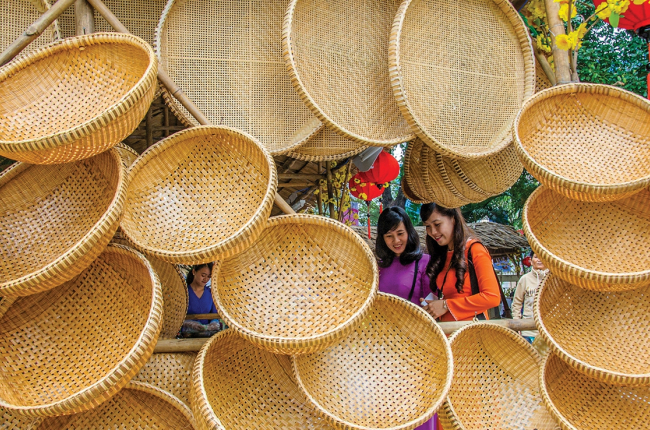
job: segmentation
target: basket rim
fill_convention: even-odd
[[[330,344],[326,341],[337,339],[339,334],[352,329],[368,314],[377,296],[379,276],[375,258],[366,242],[361,237],[348,227],[337,221],[315,215],[297,214],[277,216],[270,218],[264,230],[251,246],[251,249],[262,238],[264,232],[281,225],[289,224],[325,226],[336,229],[340,233],[358,245],[371,265],[373,276],[367,296],[359,309],[344,322],[327,331],[314,335],[299,337],[284,337],[260,333],[243,326],[239,321],[235,320],[220,299],[219,292],[218,275],[224,260],[217,261],[213,268],[213,276],[217,275],[214,281],[216,288],[212,288],[212,296],[226,323],[249,341],[258,344],[270,344],[277,348],[288,349],[293,349],[301,345],[300,349],[306,349],[321,344]]]
[[[256,228],[264,223],[274,203],[278,179],[275,163],[268,151],[256,138],[240,130],[225,126],[201,125],[180,131],[160,141],[149,148],[136,159],[127,171],[130,189],[138,175],[145,171],[148,162],[157,157],[171,147],[198,136],[221,134],[236,135],[248,140],[255,145],[265,158],[269,170],[268,181],[264,197],[249,220],[228,238],[220,242],[190,251],[178,251],[161,249],[140,243],[134,239],[126,224],[122,222],[121,227],[125,235],[137,248],[145,253],[170,263],[179,264],[185,264],[189,261],[194,261],[198,264],[224,258],[223,254],[227,254],[250,240],[250,238],[242,238],[240,233],[246,230]],[[208,255],[202,258],[201,255]]]
[[[129,183],[128,177],[120,156],[116,149],[111,148],[107,153],[115,163],[118,174],[118,180],[114,195],[105,212],[90,229],[74,244],[68,250],[46,266],[38,270],[8,282],[0,283],[0,293],[5,296],[23,296],[33,294],[43,290],[37,288],[40,282],[50,279],[60,273],[61,270],[74,265],[85,254],[84,249],[95,245],[105,236],[112,237],[118,226],[126,199],[126,194]],[[16,162],[0,174],[0,188],[4,185],[2,180],[9,176],[27,171],[31,167],[36,165],[20,162]],[[79,160],[72,163],[84,162],[86,160]],[[101,155],[101,153],[89,158],[91,159]],[[81,250],[83,254],[75,257]],[[27,283],[28,287],[20,287]]]
[[[131,380],[123,389],[131,389],[149,394],[159,398],[169,403],[174,407],[179,410],[192,426],[193,428],[197,428],[191,409],[184,403],[175,396],[167,391],[160,388],[152,384],[140,381]]]
[[[10,79],[13,75],[27,68],[40,60],[64,51],[92,45],[111,44],[128,44],[142,49],[149,58],[149,63],[143,75],[133,87],[123,96],[98,116],[66,130],[35,138],[17,141],[8,141],[0,140],[0,147],[8,152],[20,152],[25,150],[42,149],[44,143],[46,148],[64,146],[103,128],[105,124],[113,119],[121,116],[137,103],[151,85],[155,85],[157,81],[157,60],[151,47],[147,42],[131,34],[112,32],[98,32],[80,36],[76,36],[56,41],[33,51],[0,68],[0,82]]]
[[[559,423],[564,430],[579,430],[570,423],[559,411],[550,397],[546,383],[545,378],[548,363],[551,357],[555,357],[561,361],[561,358],[557,356],[552,351],[541,359],[542,360],[539,371],[538,376],[540,391],[543,400],[549,412]]]
[[[410,160],[412,156],[412,152],[415,151],[415,144],[416,140],[420,142],[420,146],[425,144],[418,138],[417,138],[407,143],[407,147],[404,153],[402,163],[403,161],[403,175],[401,181],[403,183],[405,182],[408,189],[408,193],[404,193],[404,187],[402,183],[402,190],[404,194],[406,198],[413,202],[417,204],[426,203],[425,199],[421,196],[414,190],[412,185],[412,181],[409,181],[414,172],[411,171]],[[417,201],[410,199],[408,195],[410,195],[418,199]]]
[[[389,71],[394,95],[401,112],[415,134],[422,139],[423,143],[442,155],[456,159],[479,159],[498,153],[512,143],[513,138],[509,131],[510,127],[506,127],[498,138],[502,140],[501,144],[490,147],[485,151],[470,153],[454,149],[455,147],[440,142],[426,130],[420,127],[418,119],[408,97],[404,84],[404,78],[402,73],[401,50],[401,39],[407,12],[413,0],[404,0],[398,9],[391,30],[389,42]],[[535,64],[533,45],[527,29],[518,13],[508,1],[502,0],[485,0],[495,4],[504,14],[508,19],[516,35],[522,50],[525,78],[521,105],[534,94],[536,77]]]
[[[650,372],[641,374],[632,374],[609,370],[602,367],[591,365],[585,361],[578,358],[560,346],[554,338],[544,323],[543,317],[539,310],[542,296],[546,289],[546,284],[554,275],[550,272],[540,285],[538,294],[536,296],[533,309],[535,322],[540,334],[547,343],[552,352],[568,365],[577,371],[585,375],[602,382],[617,385],[646,385],[650,384]],[[559,282],[568,283],[579,289],[580,287],[563,280],[558,277]]]
[[[578,278],[600,284],[606,284],[623,286],[630,284],[646,281],[650,281],[650,268],[639,272],[617,273],[598,271],[584,268],[557,256],[541,243],[530,227],[528,212],[531,204],[541,194],[545,192],[551,192],[569,201],[580,203],[580,201],[574,200],[562,195],[541,184],[529,197],[524,206],[522,213],[522,224],[525,235],[530,245],[534,252],[541,256],[543,261],[554,270],[555,275],[569,283],[574,283],[570,277]],[[579,285],[581,288],[590,289],[583,286]],[[571,275],[566,273],[571,271]],[[608,291],[615,291],[611,289]]]
[[[513,132],[515,147],[520,159],[527,169],[534,177],[548,186],[552,184],[556,187],[566,188],[571,191],[577,191],[583,193],[593,193],[599,195],[612,195],[641,190],[650,184],[650,169],[646,177],[614,184],[607,184],[588,182],[570,179],[547,168],[532,157],[522,142],[519,132],[521,119],[534,105],[559,96],[582,93],[589,94],[600,91],[604,95],[618,98],[640,108],[644,109],[650,113],[650,104],[648,100],[626,90],[605,84],[585,83],[570,83],[559,85],[542,90],[526,100],[515,118],[513,125]]]
[[[342,126],[324,113],[305,85],[298,72],[297,64],[294,52],[292,40],[293,18],[295,10],[298,0],[291,0],[288,5],[284,18],[282,30],[282,42],[283,54],[291,82],[298,93],[301,99],[315,116],[332,130],[344,137],[362,144],[372,146],[391,147],[397,144],[412,140],[415,136],[412,130],[410,134],[390,139],[370,139],[353,132]]]
[[[435,170],[440,173],[439,159],[437,158],[441,155],[436,152],[424,142],[421,148],[420,167],[422,177],[426,191],[432,194],[432,201],[436,203],[441,202],[441,206],[451,208],[456,208],[471,203],[469,199],[455,195],[447,185],[445,178],[441,173],[441,177],[443,184],[436,186],[431,180],[429,172],[431,163],[430,158],[431,154],[435,159]],[[434,193],[434,190],[438,190],[438,194]],[[447,205],[447,203],[454,203],[451,205]],[[451,201],[448,199],[454,199]]]
[[[303,148],[303,146],[307,145],[312,138],[316,136],[316,134],[323,131],[325,129],[324,125],[321,129],[314,133],[307,139],[298,146],[291,149],[283,153],[283,155],[303,161],[317,162],[326,161],[335,161],[355,156],[367,149],[370,145],[359,145],[358,147],[344,153],[324,155],[314,155],[304,154],[300,152]]]
[[[151,291],[151,302],[147,319],[138,337],[127,354],[102,377],[92,384],[73,394],[61,400],[39,405],[21,406],[10,404],[0,397],[0,407],[18,411],[22,414],[34,417],[43,417],[82,412],[91,409],[107,400],[129,383],[131,379],[144,365],[153,352],[162,324],[162,289],[158,278],[147,259],[139,252],[122,245],[114,244],[109,244],[102,254],[107,253],[114,253],[126,255],[142,263],[149,274],[152,286]]]
[[[446,336],[438,324],[422,309],[411,302],[391,294],[380,292],[377,295],[377,301],[381,300],[385,300],[392,304],[403,305],[408,312],[419,317],[424,321],[428,322],[435,336],[441,340],[446,354],[447,368],[446,381],[436,402],[420,417],[398,426],[390,427],[382,427],[383,430],[401,430],[412,429],[428,421],[443,404],[447,397],[451,387],[454,371],[453,355],[450,344]],[[305,387],[298,369],[298,361],[302,357],[297,355],[291,355],[291,362],[293,374],[298,386],[306,397],[311,403],[318,413],[331,423],[349,429],[356,429],[360,430],[369,428],[339,418],[320,404]]]

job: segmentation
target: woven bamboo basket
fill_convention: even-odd
[[[121,157],[126,169],[136,160],[139,155],[134,149],[127,145],[123,143],[118,143],[115,147]]]
[[[305,103],[319,119],[342,136],[365,145],[378,146],[392,146],[412,139],[413,135],[408,125],[400,113],[392,93],[388,69],[388,38],[392,21],[399,4],[397,0],[378,0],[370,2],[358,0],[291,0],[286,14],[282,36],[284,57],[294,86]]]
[[[35,21],[50,7],[49,2],[42,0],[0,0],[0,16],[2,16],[2,27],[0,27],[0,52],[4,51],[13,42]],[[58,23],[56,19],[45,31],[21,52],[19,55],[24,55],[31,51],[54,41],[60,37]]]
[[[452,383],[453,363],[451,351],[445,335],[433,319],[420,308],[396,296],[380,293],[368,317],[347,338],[319,353],[292,357],[293,370],[298,385],[321,414],[333,424],[345,429],[412,429],[429,420],[442,404]]]
[[[132,380],[146,383],[156,387],[175,397],[189,408],[191,408],[190,397],[192,371],[197,353],[185,352],[187,353],[159,353],[153,354],[147,363]]]
[[[447,0],[409,0],[402,3],[395,17],[390,37],[389,69],[394,92],[399,108],[414,132],[435,151],[447,157],[468,159],[479,158],[500,152],[512,142],[511,128],[516,115],[525,100],[533,94],[535,87],[535,61],[527,29],[513,6],[507,0],[473,0],[469,1]]]
[[[650,308],[650,286],[630,291],[616,293],[589,291],[568,283],[551,274],[546,278],[536,299],[535,318],[541,334],[547,341],[552,351],[568,364],[586,375],[609,384],[624,385],[650,385],[650,344],[647,340],[648,318],[645,311]]]
[[[517,117],[514,127],[514,134],[519,157],[527,170],[544,185],[572,199],[596,202],[612,201],[632,195],[650,184],[650,153],[647,148],[650,137],[650,101],[627,91],[614,87],[595,84],[571,84],[547,89],[537,94],[526,102]]]
[[[179,132],[157,143],[142,154],[131,167],[128,173],[130,181],[121,227],[128,239],[139,249],[149,255],[174,264],[199,264],[226,258],[247,248],[261,233],[271,212],[277,187],[277,175],[273,159],[257,140],[242,132],[226,127],[200,126]]]
[[[402,189],[406,197],[414,203],[426,203],[423,197],[429,195],[425,188],[422,171],[421,153],[423,142],[417,138],[407,144],[403,162],[403,168]]]
[[[428,203],[427,202],[413,192],[406,181],[405,178],[402,178],[401,183],[402,191],[404,195],[407,199],[413,203],[418,204]]]
[[[324,126],[315,136],[299,147],[287,153],[288,156],[296,159],[313,162],[337,160],[355,156],[369,147],[343,137],[337,134]]]
[[[33,418],[22,416],[11,411],[6,409],[0,408],[0,428],[3,430],[32,430],[38,427],[41,423],[43,419],[37,418]]]
[[[557,426],[554,419],[545,408],[539,386],[538,377],[541,358],[533,347],[517,333],[509,329],[485,322],[469,325],[454,333],[450,339],[454,370],[454,378],[440,417],[445,430],[523,429],[554,430]]]
[[[161,339],[174,339],[181,329],[187,313],[189,302],[188,288],[186,282],[185,277],[177,266],[153,257],[149,256],[147,258],[159,279],[161,286],[163,298],[163,315],[162,328],[159,337]],[[124,235],[119,228],[111,242],[134,248],[135,247]]]
[[[251,247],[214,265],[212,293],[215,303],[227,324],[248,340],[275,353],[286,354],[301,354],[321,350],[344,337],[356,327],[369,311],[377,293],[378,273],[375,259],[367,244],[351,229],[336,221],[314,215],[289,215],[270,218],[264,232]]]
[[[445,177],[441,174],[441,169],[444,168],[443,163],[443,156],[433,151],[428,145],[423,144],[421,148],[420,159],[420,170],[425,189],[427,194],[423,198],[429,202],[433,202],[447,208],[456,208],[472,202],[470,200],[455,193],[450,189],[449,180],[445,181]]]
[[[256,3],[234,1],[220,3],[217,8],[212,0],[169,0],[163,11],[155,36],[155,49],[161,64],[172,78],[212,123],[237,128],[257,138],[271,154],[277,155],[298,147],[309,140],[322,127],[322,123],[306,108],[292,87],[282,56],[281,37],[283,16],[286,5],[285,0],[272,0]],[[177,117],[188,126],[199,124],[164,88],[163,97]]]
[[[540,64],[536,59],[535,66],[536,66],[535,73],[536,79],[535,90],[535,94],[545,89],[553,87],[553,85],[550,81]]]
[[[138,126],[152,102],[157,82],[157,63],[152,49],[146,42],[132,35],[116,33],[97,33],[67,39],[48,45],[12,62],[0,70],[0,94],[12,94],[12,97],[0,97],[0,156],[35,164],[58,164],[84,159],[105,151],[124,139]]]
[[[229,329],[216,335],[202,348],[197,357],[193,373],[192,400],[194,415],[201,430],[247,429],[293,429],[297,430],[310,429],[318,430],[333,429],[324,419],[320,418],[297,386],[291,374],[291,365],[289,356],[277,355],[256,347]]]
[[[56,288],[39,294],[18,298],[0,319],[0,406],[29,416],[40,417],[77,413],[96,407],[116,394],[144,365],[152,353],[161,327],[162,317],[162,297],[160,284],[148,261],[141,254],[120,245],[109,245],[103,253],[80,275]]]
[[[540,374],[540,386],[547,408],[558,421],[562,430],[589,430],[598,429],[619,430],[646,429],[650,420],[650,386],[625,386],[613,385],[593,379],[577,371],[564,362],[557,355],[551,354],[544,361]]]
[[[188,407],[166,392],[148,384],[137,382],[131,382],[110,400],[89,411],[74,415],[47,418],[35,429],[40,430],[87,429],[136,429],[159,430],[195,430],[191,411]]]
[[[111,150],[88,159],[56,166],[32,165],[18,162],[0,174],[0,232],[0,247],[2,254],[0,261],[0,296],[23,296],[45,291],[73,278],[88,266],[103,251],[118,227],[126,195],[127,183],[123,166],[117,151]]]
[[[650,285],[650,248],[646,245],[650,240],[650,190],[644,190],[630,197],[612,202],[600,203],[582,202],[570,199],[541,186],[529,198],[523,210],[523,227],[530,246],[551,271],[562,280],[586,289],[600,291],[626,291]],[[603,247],[616,246],[616,252],[603,253]]]

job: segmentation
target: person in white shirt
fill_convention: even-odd
[[[521,278],[517,285],[512,305],[512,311],[513,319],[522,319],[522,304],[523,306],[523,319],[533,318],[533,308],[538,288],[549,271],[535,253],[532,256],[532,270]],[[531,343],[538,335],[538,331],[522,331],[521,334]]]

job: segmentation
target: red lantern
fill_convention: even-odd
[[[368,201],[380,196],[383,192],[383,189],[377,186],[377,184],[368,180],[362,172],[355,174],[350,180],[349,183],[349,188],[352,195],[363,200]]]
[[[526,267],[531,267],[532,263],[531,258],[532,257],[528,256],[523,259],[522,264]]]
[[[399,162],[389,153],[385,151],[382,151],[374,162],[373,167],[364,173],[367,179],[377,184],[386,184],[398,177],[400,170]]]

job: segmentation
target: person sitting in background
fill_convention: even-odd
[[[532,270],[519,279],[512,304],[512,309],[513,319],[522,319],[522,303],[523,305],[523,319],[529,319],[533,318],[533,309],[537,291],[542,281],[548,272],[544,264],[535,253],[532,256]],[[538,336],[538,331],[533,330],[531,331],[521,331],[522,336],[532,343],[534,338]]]
[[[217,310],[214,304],[210,288],[206,286],[211,277],[213,263],[207,263],[193,266],[187,276],[188,295],[189,297],[188,314],[206,314],[210,313],[215,314]],[[222,328],[218,319],[206,320],[208,319],[200,319],[198,320],[184,320],[182,331],[200,332],[205,331],[218,331]]]

